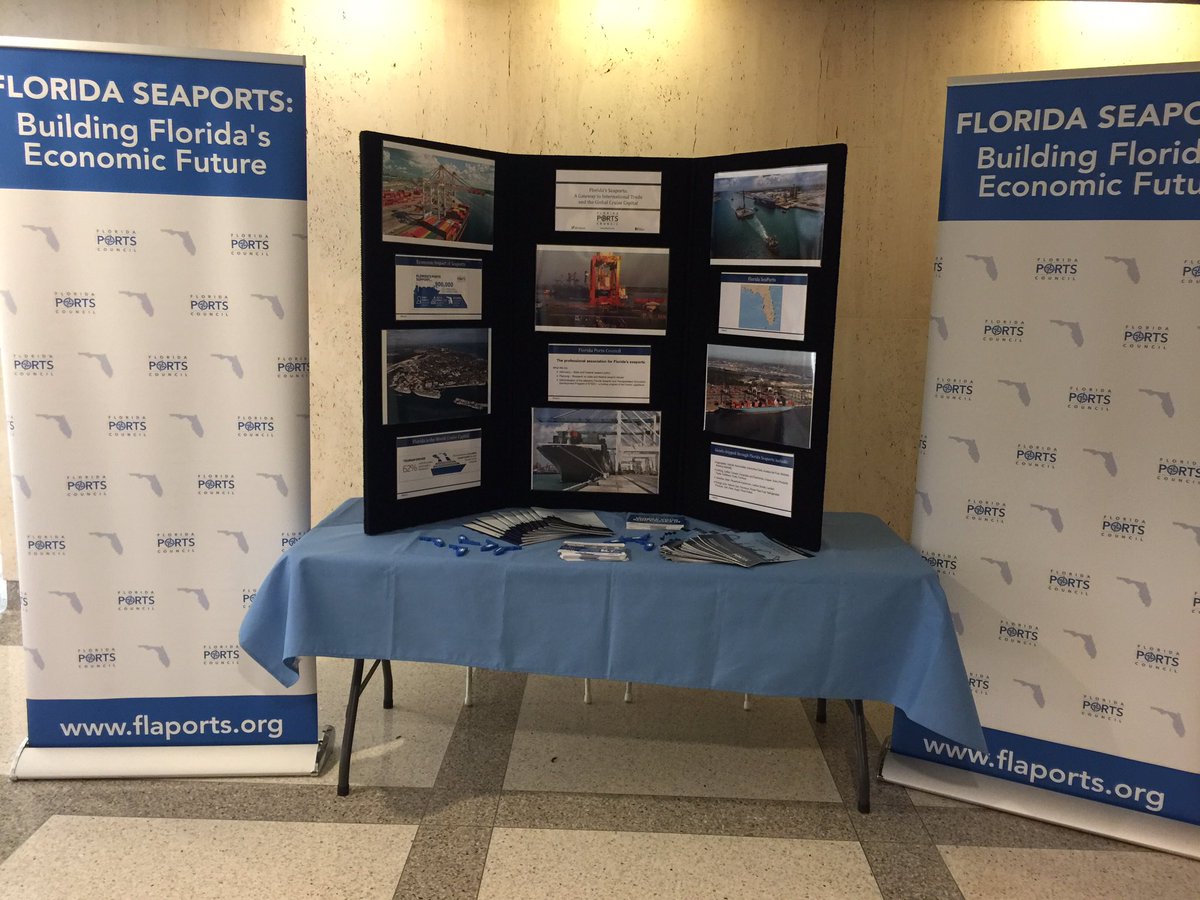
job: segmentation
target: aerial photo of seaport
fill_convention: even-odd
[[[656,410],[534,408],[532,413],[531,486],[532,490],[659,494],[661,438],[661,412]]]
[[[488,413],[489,408],[490,330],[485,328],[461,329],[393,329],[384,332],[383,411],[385,425],[400,424],[467,417]]]
[[[495,181],[495,164],[493,160],[428,148],[385,142],[382,153],[382,235],[384,240],[420,243],[431,241],[453,242],[464,247],[491,250],[493,242],[493,224]]]
[[[794,265],[819,266],[822,252],[827,183],[827,165],[814,165],[715,173],[712,202],[711,261],[715,264],[754,262],[760,265]]]
[[[708,345],[704,429],[724,435],[806,449],[811,446],[815,353],[718,345]]]
[[[535,297],[535,328],[544,331],[572,331],[599,330],[635,334],[665,334],[667,321],[669,256],[666,248],[626,248],[538,245],[536,252]]]

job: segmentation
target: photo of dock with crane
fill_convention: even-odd
[[[532,490],[659,494],[661,439],[661,411],[647,410],[583,408],[536,408],[532,410],[531,486]]]
[[[495,164],[493,160],[445,151],[384,141],[381,178],[382,234],[383,240],[416,243],[435,241],[450,242],[466,248],[491,250],[494,238]]]
[[[541,331],[578,331],[601,330],[631,334],[663,334],[667,326],[669,254],[666,248],[635,248],[537,245],[536,252],[535,295],[535,329]]]

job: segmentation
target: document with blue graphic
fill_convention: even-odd
[[[481,484],[481,429],[469,429],[460,431],[396,438],[397,500],[477,487]]]
[[[395,315],[397,320],[479,320],[482,315],[482,261],[478,259],[395,255]]]

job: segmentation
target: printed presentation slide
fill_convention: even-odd
[[[476,259],[396,255],[395,260],[395,316],[397,320],[480,320],[482,315],[482,260]]]
[[[774,339],[804,340],[808,276],[804,274],[722,273],[721,278],[718,320],[718,333]]]
[[[633,171],[556,170],[555,230],[565,232],[659,233],[661,209],[661,172]]]
[[[648,403],[650,399],[651,349],[649,345],[595,345],[551,344],[548,348],[548,400],[554,402],[571,402],[575,401]]]
[[[481,428],[396,438],[396,499],[404,499],[475,487],[481,485]]]
[[[710,449],[709,500],[787,517],[791,517],[794,474],[794,454],[757,450],[725,444],[711,443]]]

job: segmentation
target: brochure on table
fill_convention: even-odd
[[[820,542],[846,151],[842,144],[691,159],[512,155],[364,131],[361,146],[365,528],[375,533],[512,505],[684,514],[816,550]]]

